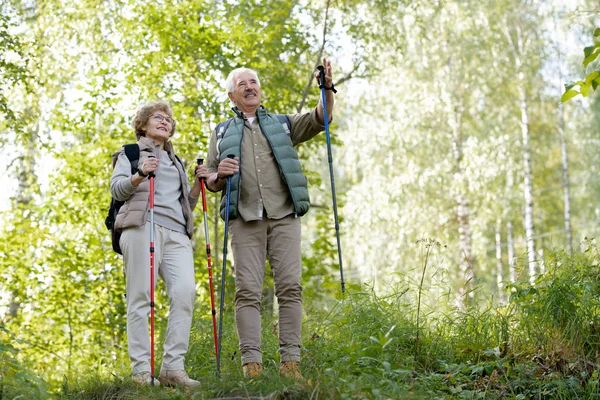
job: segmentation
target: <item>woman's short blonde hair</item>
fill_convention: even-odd
[[[171,136],[176,132],[176,122],[173,117],[173,110],[168,102],[161,100],[149,101],[139,108],[132,122],[132,126],[134,130],[137,141],[143,136],[145,136],[145,132],[141,129],[146,126],[151,116],[157,111],[161,111],[167,114],[173,121],[172,129],[170,135]]]

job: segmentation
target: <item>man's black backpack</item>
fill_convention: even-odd
[[[122,252],[119,243],[121,232],[116,232],[114,229],[115,220],[120,208],[125,203],[122,201],[118,201],[113,198],[111,198],[110,208],[109,209],[108,214],[105,220],[105,225],[111,233],[112,245],[113,250],[118,254],[122,254]],[[133,176],[137,171],[140,152],[138,144],[128,144],[123,146],[125,153],[131,164],[131,172]]]

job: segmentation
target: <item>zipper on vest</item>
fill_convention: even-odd
[[[272,152],[277,161],[278,167],[280,171],[280,175],[282,176],[285,182],[293,202],[295,216],[297,217],[297,210],[298,204],[297,200],[294,195],[292,188],[291,188],[286,175],[283,173],[282,166],[281,162],[276,152],[274,151],[272,142],[268,135],[266,134],[261,121],[258,116],[258,111],[257,113],[257,119],[262,132],[268,142]]]

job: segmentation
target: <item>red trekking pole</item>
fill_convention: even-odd
[[[214,294],[213,277],[211,253],[208,224],[207,207],[205,187],[205,181],[203,178],[200,183],[201,187],[202,202],[204,217],[204,223],[206,246],[207,262],[208,266],[209,282],[211,306],[212,319],[213,323],[213,329],[215,348],[215,354],[218,359],[218,344],[217,329],[216,314]],[[197,162],[198,166],[203,164],[203,159],[198,157]]]
[[[154,323],[155,325],[154,316],[154,260],[155,262],[154,253],[154,180],[155,176],[154,172],[149,172],[150,198],[149,203],[150,211],[150,283],[150,304],[151,326],[151,386],[154,386],[155,375],[155,371],[154,336]]]

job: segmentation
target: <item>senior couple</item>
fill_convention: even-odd
[[[144,385],[151,384],[148,314],[150,306],[149,247],[150,227],[148,174],[155,173],[154,213],[155,273],[165,282],[170,302],[161,371],[154,385],[180,385],[190,388],[199,386],[200,382],[189,377],[185,371],[184,360],[188,347],[195,295],[193,251],[190,240],[194,229],[192,212],[198,202],[203,178],[208,189],[215,192],[222,191],[228,177],[232,177],[229,225],[235,268],[235,316],[244,377],[256,377],[262,373],[261,330],[260,308],[266,259],[270,260],[279,307],[280,375],[297,380],[303,380],[300,370],[302,310],[301,263],[301,226],[299,217],[306,213],[310,206],[306,179],[302,172],[295,146],[312,138],[325,129],[323,107],[321,97],[318,106],[309,112],[286,115],[289,128],[261,105],[261,86],[257,72],[246,68],[238,68],[230,73],[226,81],[226,90],[235,114],[223,132],[212,131],[206,165],[195,166],[194,186],[190,186],[183,166],[175,154],[170,138],[175,132],[176,124],[170,104],[162,101],[148,102],[138,110],[132,122],[140,153],[137,171],[132,174],[130,161],[122,148],[113,155],[115,163],[110,189],[113,198],[125,202],[116,218],[115,229],[122,232],[120,243],[124,259],[126,283],[128,349],[134,383]],[[331,63],[323,58],[327,115],[331,118],[334,103]],[[225,216],[225,200],[221,204],[221,216]]]

